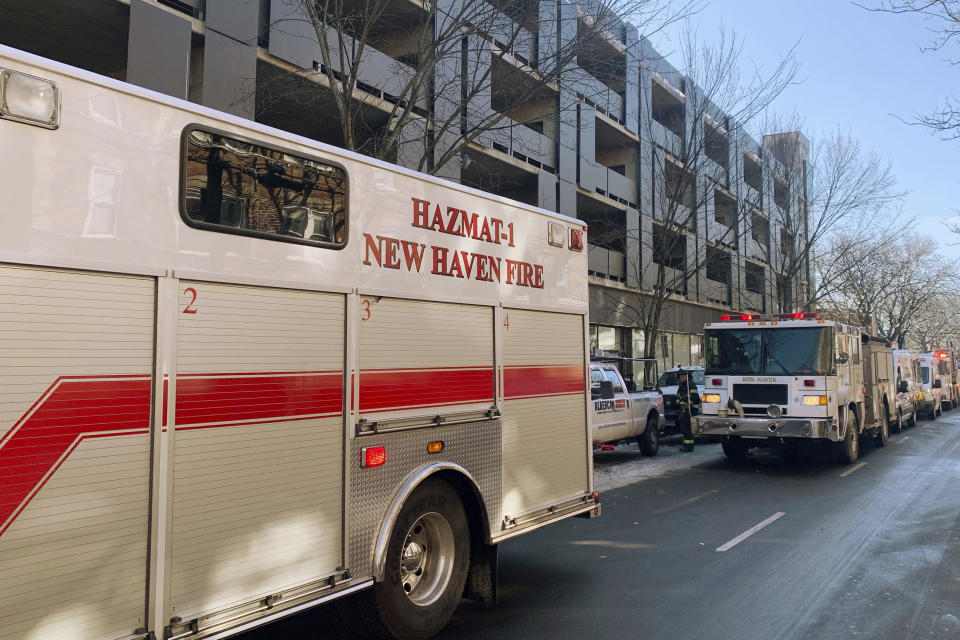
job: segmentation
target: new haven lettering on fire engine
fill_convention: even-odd
[[[593,489],[587,386],[587,260],[582,222],[404,169],[1,46],[0,87],[6,97],[0,132],[9,161],[0,176],[5,202],[0,260],[0,601],[5,604],[0,640],[221,638],[323,602],[358,592],[379,615],[355,622],[400,637],[430,635],[444,625],[462,595],[492,601],[497,543],[569,516],[600,514]]]

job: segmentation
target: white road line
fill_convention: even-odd
[[[716,549],[717,552],[724,552],[728,550],[756,533],[785,515],[785,512],[777,512],[768,518],[717,548]]]
[[[908,440],[910,436],[903,436],[903,437],[895,441],[894,444],[899,445]]]
[[[845,477],[853,473],[859,469],[867,465],[867,462],[860,462],[840,474],[839,473],[839,477]]]

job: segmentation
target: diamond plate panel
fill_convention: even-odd
[[[357,437],[351,441],[351,455],[349,464],[350,492],[349,566],[356,578],[366,577],[371,573],[374,545],[388,508],[404,480],[419,470],[432,464],[445,461],[460,465],[470,473],[478,484],[481,495],[487,509],[490,527],[498,527],[502,518],[501,509],[501,420],[496,420],[445,427],[420,429],[410,431]],[[361,448],[381,444],[387,449],[387,462],[383,467],[361,468]],[[437,440],[444,441],[444,451],[438,454],[427,454],[427,443]]]

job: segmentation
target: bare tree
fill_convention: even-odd
[[[960,39],[960,0],[880,0],[875,4],[854,3],[870,11],[897,14],[911,14],[920,16],[929,26],[932,36],[929,46],[923,50],[927,51],[942,52]],[[921,125],[941,134],[947,139],[960,139],[960,98],[954,95],[946,98],[943,105],[928,115],[916,115],[916,120],[908,123]],[[960,64],[960,60],[950,57],[949,62],[954,65]]]
[[[855,251],[846,250],[846,237],[840,235],[833,239],[828,251],[837,254],[830,261],[840,274],[835,287],[823,300],[823,307],[833,318],[868,327],[875,324],[877,331],[897,343],[902,349],[909,344],[925,349],[944,344],[951,332],[955,332],[957,297],[950,292],[957,290],[956,263],[937,254],[935,240],[922,236],[901,236],[894,242],[880,240],[858,244]]]
[[[888,163],[872,152],[866,150],[848,133],[837,131],[812,140],[808,160],[796,151],[798,147],[806,150],[807,142],[794,136],[766,136],[763,158],[767,193],[773,196],[771,212],[777,237],[768,244],[766,257],[777,279],[775,297],[778,310],[786,312],[797,309],[811,310],[818,301],[833,290],[846,275],[851,264],[849,260],[828,261],[858,255],[875,245],[878,238],[893,237],[906,226],[900,219],[898,207],[904,193],[897,190],[896,181]],[[825,252],[817,261],[817,250],[824,248]],[[818,276],[814,278],[814,262]]]
[[[591,243],[624,252],[628,282],[634,285],[628,296],[610,293],[609,300],[619,314],[644,333],[644,357],[657,358],[659,335],[666,310],[693,294],[729,305],[738,268],[735,255],[743,240],[743,207],[736,192],[740,143],[745,127],[752,123],[788,85],[794,82],[798,70],[792,49],[779,59],[769,73],[744,79],[739,76],[740,42],[734,33],[723,33],[715,45],[699,45],[692,30],[686,30],[682,48],[683,64],[682,75],[656,59],[642,61],[647,71],[641,85],[641,102],[649,101],[650,108],[641,109],[641,135],[650,145],[641,145],[641,182],[653,182],[650,201],[641,200],[641,224],[632,226],[591,218]]]
[[[644,31],[656,30],[696,10],[700,0],[591,0],[580,4],[542,3],[535,0],[443,0],[421,4],[386,0],[277,0],[273,27],[315,41],[320,55],[313,68],[278,76],[272,88],[257,80],[261,99],[257,113],[291,100],[332,106],[338,118],[340,145],[363,153],[436,174],[464,159],[463,152],[482,135],[503,132],[509,137],[513,128],[525,125],[557,143],[559,91],[577,65],[593,64],[597,75],[615,85],[626,55],[595,55],[600,42],[623,48],[630,18]],[[364,83],[364,79],[387,77],[378,87]],[[576,91],[608,91],[603,84]],[[533,135],[530,145],[548,144]]]

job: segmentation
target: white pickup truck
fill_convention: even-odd
[[[592,407],[592,439],[595,446],[627,439],[636,439],[642,454],[653,457],[658,453],[660,438],[663,427],[663,399],[661,394],[654,386],[638,392],[630,392],[618,368],[613,364],[592,361],[590,368]]]

